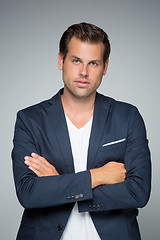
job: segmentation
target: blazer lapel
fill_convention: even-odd
[[[87,169],[91,169],[95,167],[95,162],[97,153],[99,146],[103,133],[104,129],[109,113],[111,109],[111,105],[107,97],[105,97],[102,95],[97,93],[96,98],[94,112],[92,127],[89,145],[88,154],[87,165]]]
[[[46,109],[47,113],[49,118],[58,141],[59,147],[65,163],[64,169],[66,169],[68,173],[72,173],[75,172],[74,167],[72,152],[70,142],[66,121],[63,108],[61,101],[61,95],[60,90],[51,100],[49,103],[49,105]]]

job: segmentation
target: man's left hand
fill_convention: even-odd
[[[52,176],[59,175],[59,174],[54,166],[52,165],[44,158],[35,153],[32,153],[30,158],[30,156],[25,156],[25,164],[39,177],[48,176]]]

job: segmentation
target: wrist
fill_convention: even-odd
[[[90,170],[91,176],[92,189],[100,185],[102,185],[102,181],[101,176],[99,169],[100,168],[95,168],[97,169],[92,169]]]

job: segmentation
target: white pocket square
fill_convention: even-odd
[[[124,137],[123,139],[122,139],[115,141],[107,143],[101,146],[103,147],[115,144],[122,142],[126,140]]]

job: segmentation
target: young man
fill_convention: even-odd
[[[137,208],[144,207],[149,199],[151,174],[150,167],[150,153],[148,148],[144,123],[136,107],[123,103],[102,95],[96,92],[107,70],[109,60],[110,46],[107,34],[102,29],[90,24],[82,23],[70,26],[62,35],[58,57],[59,68],[63,73],[64,88],[49,100],[20,111],[17,116],[14,139],[14,146],[12,154],[14,175],[17,194],[20,202],[25,209],[18,235],[16,240],[49,240],[53,239],[72,240],[80,239],[85,240],[95,239],[120,240],[141,240],[136,218],[138,213]]]

